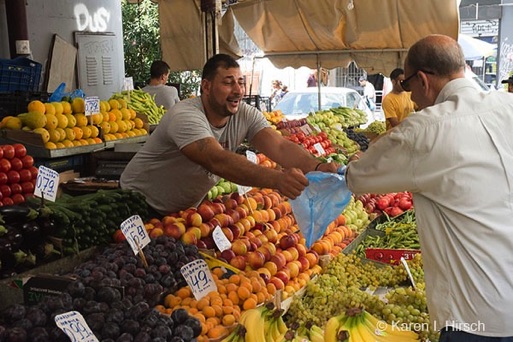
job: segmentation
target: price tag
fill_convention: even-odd
[[[222,253],[223,251],[231,248],[231,243],[226,236],[219,225],[218,224],[213,231],[212,236],[215,243],[218,248]]]
[[[136,255],[151,241],[144,226],[144,223],[139,215],[134,215],[121,223],[121,230],[125,236],[135,255]]]
[[[247,150],[246,152],[246,156],[248,160],[256,164],[258,164],[258,158],[256,154],[252,151]]]
[[[321,156],[324,155],[325,155],[325,151],[320,143],[316,143],[313,145],[314,147]]]
[[[300,130],[306,135],[310,135],[312,132],[312,131],[309,125],[302,125],[304,126],[300,126]]]
[[[123,90],[131,91],[134,90],[133,77],[125,77],[124,80],[123,86]]]
[[[209,293],[213,291],[217,291],[217,287],[214,281],[210,270],[205,260],[201,259],[197,259],[183,266],[180,270],[185,279],[187,283],[190,287],[196,300],[198,300],[202,298]]]
[[[252,187],[251,186],[247,186],[237,185],[238,191],[239,194],[243,195],[247,193],[252,190]]]
[[[98,97],[94,96],[92,97],[86,97],[85,100],[85,115],[87,116],[100,113],[100,100]]]
[[[38,169],[38,173],[36,181],[36,185],[34,191],[34,195],[38,197],[42,197],[51,201],[55,202],[59,183],[59,173],[51,169],[41,165]]]
[[[322,130],[316,125],[312,125],[315,131],[319,132],[319,134]]]
[[[74,311],[70,311],[59,315],[56,315],[54,319],[57,326],[69,337],[72,342],[97,342],[99,341],[88,326],[83,316],[78,312]]]

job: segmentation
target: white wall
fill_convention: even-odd
[[[113,32],[118,38],[116,42],[116,47],[121,53],[121,59],[115,65],[120,78],[124,78],[124,59],[121,9],[121,1],[105,0],[85,0],[81,1],[71,0],[25,0],[29,39],[32,54],[31,58],[45,66],[47,61],[51,46],[53,35],[57,34],[69,43],[75,45],[74,36],[74,31],[95,32]],[[5,15],[5,0],[0,0],[0,58],[9,58],[8,36]]]

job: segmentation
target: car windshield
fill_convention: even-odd
[[[279,102],[275,109],[279,109],[285,114],[295,115],[302,114],[309,114],[307,113],[318,111],[318,93],[289,93]],[[346,104],[346,100],[344,94],[325,93],[321,93],[321,110],[345,106],[352,106],[350,103]],[[354,105],[355,98],[351,98]]]

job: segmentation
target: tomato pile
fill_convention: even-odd
[[[33,157],[27,154],[27,150],[23,144],[16,143],[12,144],[0,145],[0,206],[18,204],[25,201],[26,196],[33,196],[38,170],[34,165],[34,161]]]
[[[404,192],[392,193],[381,195],[370,194],[366,194],[358,196],[358,199],[364,204],[365,210],[369,213],[375,213],[380,214],[384,212],[389,216],[393,217],[402,214],[403,212],[413,208],[413,203],[412,194],[406,191]]]
[[[287,139],[291,141],[301,145],[316,157],[325,156],[336,153],[336,149],[333,147],[331,142],[325,132],[321,132],[316,135],[307,135],[303,132],[299,132],[285,137]],[[318,148],[320,146],[322,150]],[[324,153],[321,152],[323,149]]]

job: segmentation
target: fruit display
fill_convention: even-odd
[[[16,143],[10,144],[0,145],[0,206],[6,206],[25,202],[26,198],[33,196],[37,178],[38,170],[34,165],[34,158],[27,154],[27,150],[23,144]]]
[[[286,118],[282,112],[281,110],[275,110],[270,112],[264,111],[263,110],[263,114],[266,119],[271,125],[272,128],[277,130],[279,129],[278,127],[279,123],[286,120]]]
[[[347,315],[348,310],[363,309],[378,320],[384,320],[379,324],[386,330],[384,322],[409,327],[421,327],[419,331],[415,331],[419,340],[438,341],[438,332],[431,330],[427,311],[422,261],[420,254],[407,261],[416,285],[416,290],[409,286],[407,272],[402,265],[395,266],[381,264],[365,261],[354,253],[348,254],[341,253],[332,260],[314,280],[308,282],[303,296],[294,298],[284,318],[288,325],[296,324],[300,325],[315,324],[325,330],[325,341],[334,330],[347,330],[351,331],[352,325],[342,329],[336,329],[327,325],[328,321],[335,316]],[[388,289],[384,301],[373,292],[378,288],[384,287]],[[395,341],[400,339],[387,339],[383,337],[369,340]],[[360,316],[362,312],[357,310],[352,315]],[[341,325],[332,321],[333,325],[341,327]],[[375,320],[367,316],[366,320]],[[353,336],[357,336],[356,331]]]
[[[342,224],[346,226],[355,232],[359,233],[368,226],[372,219],[365,209],[362,201],[361,201],[353,195],[342,213],[345,219]]]
[[[307,117],[307,122],[311,125],[325,132],[327,128],[342,130],[343,128],[356,127],[367,122],[367,116],[362,110],[345,107],[339,107],[337,108],[333,108],[329,110],[324,110],[318,111]]]
[[[281,121],[276,124],[278,130],[284,135],[288,135],[297,133],[302,132],[306,134],[307,134],[312,130],[308,125],[307,118],[302,118],[304,119],[299,119],[285,120]]]
[[[146,268],[140,258],[134,256],[133,252],[127,243],[106,248],[90,260],[76,267],[70,276],[76,279],[68,284],[63,293],[58,296],[45,296],[40,303],[32,306],[14,304],[5,309],[0,316],[0,337],[6,341],[70,341],[64,332],[56,326],[54,319],[55,315],[71,311],[79,311],[96,338],[101,341],[193,341],[201,332],[200,322],[182,309],[171,310],[165,315],[154,308],[159,301],[165,289],[172,291],[184,285],[185,281],[180,272],[180,267],[200,257],[195,246],[187,246],[166,237],[152,240],[145,248],[145,254],[148,267]]]
[[[148,115],[148,122],[151,124],[158,124],[160,120],[167,110],[162,106],[157,106],[154,100],[154,96],[140,89],[135,90],[118,92],[112,95],[109,101],[112,100],[121,100],[126,103],[128,108],[138,113]]]
[[[326,324],[324,338],[324,342],[329,342],[346,341],[350,342],[369,341],[420,341],[417,333],[406,329],[395,329],[390,325],[385,322],[381,322],[364,309],[358,308],[354,308],[334,317],[330,318]]]
[[[286,139],[301,145],[312,154],[317,157],[325,157],[336,153],[336,149],[332,146],[332,142],[328,138],[327,133],[321,132],[316,135],[307,135],[302,132],[298,132],[285,137]]]
[[[364,133],[369,133],[376,136],[383,134],[386,132],[386,125],[384,121],[382,121],[376,120],[371,123],[364,129],[356,129],[357,132]]]
[[[366,151],[368,147],[369,143],[369,139],[362,133],[358,132],[351,128],[346,128],[348,129],[344,129],[344,131],[350,139],[356,142],[359,146],[361,151]]]

